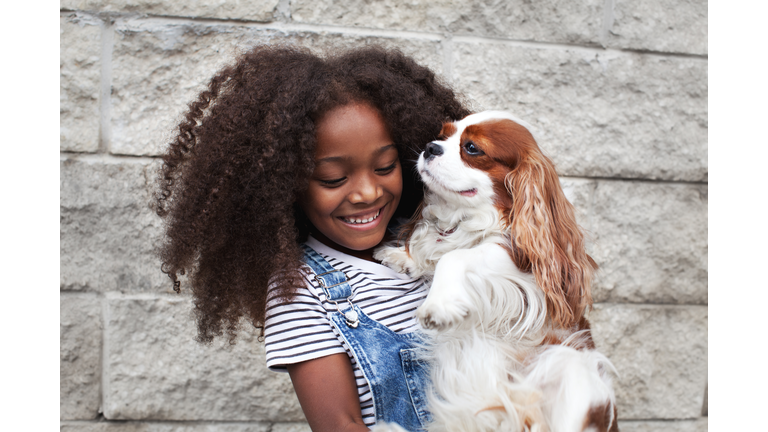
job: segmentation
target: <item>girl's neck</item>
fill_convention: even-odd
[[[318,230],[312,228],[311,234],[315,239],[327,246],[338,251],[351,256],[368,261],[377,262],[373,257],[373,252],[376,247],[364,250],[355,250],[344,247],[332,241]],[[388,231],[383,240],[379,244],[389,240],[390,234]]]

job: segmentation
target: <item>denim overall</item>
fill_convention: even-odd
[[[417,360],[415,349],[420,340],[418,332],[399,334],[365,315],[360,308],[352,303],[353,294],[345,273],[332,267],[323,257],[310,247],[305,245],[304,262],[316,273],[314,277],[329,300],[337,306],[338,312],[328,313],[332,324],[342,336],[351,350],[372,392],[376,421],[395,423],[412,432],[422,431],[431,418],[426,408],[426,394],[429,383],[429,373],[425,362]]]

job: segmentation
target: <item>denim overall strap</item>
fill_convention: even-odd
[[[364,314],[359,307],[351,303],[350,297],[334,297],[334,302],[347,300],[358,317],[358,325],[351,326],[345,312],[329,313],[331,322],[350,348],[371,390],[377,422],[382,421],[396,423],[410,432],[422,432],[431,418],[427,408],[426,395],[430,384],[427,364],[415,355],[422,337],[417,333],[398,334]],[[306,254],[304,259],[316,275],[332,272],[332,266],[313,250],[305,245]],[[336,296],[344,288],[332,292]],[[323,288],[327,295],[333,290]],[[349,287],[348,283],[338,285]],[[336,270],[336,274],[344,274]]]
[[[305,248],[304,262],[308,264],[315,274],[314,278],[323,290],[328,300],[332,302],[336,305],[338,311],[345,316],[347,326],[357,327],[359,320],[359,316],[351,301],[352,291],[348,283],[348,276],[343,272],[334,268],[314,250],[307,246]]]
[[[352,295],[352,290],[348,283],[348,279],[345,273],[332,267],[321,255],[308,246],[304,246],[305,253],[304,258],[305,263],[310,267],[315,274],[314,278],[320,285],[329,300],[335,302],[342,300],[348,300]]]

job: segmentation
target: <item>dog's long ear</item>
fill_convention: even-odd
[[[517,165],[506,177],[506,187],[512,199],[512,207],[507,219],[512,241],[512,257],[519,268],[532,272],[546,295],[549,314],[554,324],[567,328],[577,323],[583,314],[585,307],[592,307],[591,280],[598,266],[585,251],[583,233],[576,222],[573,206],[565,197],[553,164],[534,143],[523,153]]]

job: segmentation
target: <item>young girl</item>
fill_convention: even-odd
[[[389,222],[412,216],[422,198],[422,187],[412,164],[423,147],[438,136],[442,123],[469,115],[450,89],[439,83],[433,73],[399,52],[371,46],[324,58],[298,48],[261,46],[241,56],[235,64],[220,71],[190,107],[163,159],[157,209],[166,222],[166,241],[161,251],[163,267],[179,292],[179,275],[186,274],[193,293],[200,341],[207,342],[225,333],[233,343],[243,316],[264,332],[268,368],[289,373],[303,410],[313,431],[365,431],[378,420],[398,423],[409,430],[420,430],[429,417],[422,394],[426,385],[423,365],[412,361],[412,349],[418,338],[414,311],[426,295],[426,285],[373,262],[372,250],[390,237]]]

